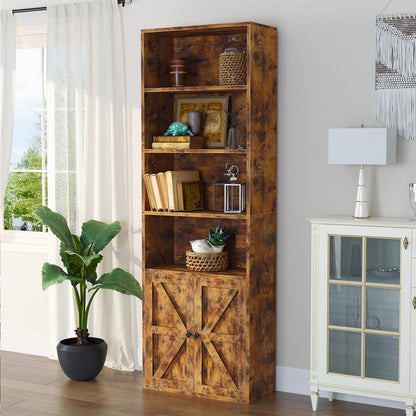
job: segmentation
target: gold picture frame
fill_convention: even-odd
[[[227,131],[227,123],[228,97],[214,97],[179,97],[175,98],[175,121],[180,121],[187,124],[187,113],[190,111],[197,111],[201,113],[201,129],[199,134],[204,137],[204,148],[224,148]]]

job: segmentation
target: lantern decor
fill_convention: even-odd
[[[225,171],[224,175],[230,177],[228,182],[224,183],[213,183],[213,211],[222,211],[225,213],[242,213],[245,209],[245,184],[239,183],[237,176],[239,169],[237,165],[231,164],[231,165],[227,162],[225,166]]]

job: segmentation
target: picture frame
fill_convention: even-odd
[[[201,130],[199,134],[204,137],[204,148],[225,148],[225,144],[227,131],[227,122],[228,100],[227,96],[218,97],[214,96],[205,97],[176,97],[174,105],[175,121],[180,121],[187,124],[187,115],[188,111],[199,111],[201,114]]]

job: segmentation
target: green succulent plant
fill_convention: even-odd
[[[87,320],[91,304],[95,296],[100,289],[111,289],[127,295],[132,295],[142,299],[141,287],[138,281],[129,273],[120,268],[116,268],[98,278],[96,270],[103,257],[99,252],[120,232],[121,228],[119,221],[115,221],[110,224],[94,220],[86,221],[82,226],[82,231],[80,236],[75,235],[70,232],[66,219],[60,214],[53,211],[47,207],[42,206],[35,209],[34,212],[44,225],[48,226],[50,231],[61,241],[60,248],[60,255],[66,271],[56,264],[44,263],[42,270],[42,287],[45,291],[49,286],[69,280],[73,288],[78,314],[77,345],[83,345],[88,344]]]
[[[208,238],[209,242],[214,246],[224,246],[226,242],[226,241],[229,237],[229,235],[225,227],[222,227],[218,225],[215,230],[216,231],[212,231],[210,228]]]

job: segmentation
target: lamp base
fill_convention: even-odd
[[[358,219],[366,219],[370,218],[368,211],[367,191],[365,183],[364,170],[363,164],[361,165],[360,170],[357,191],[356,202],[355,206],[355,210],[353,218]]]

